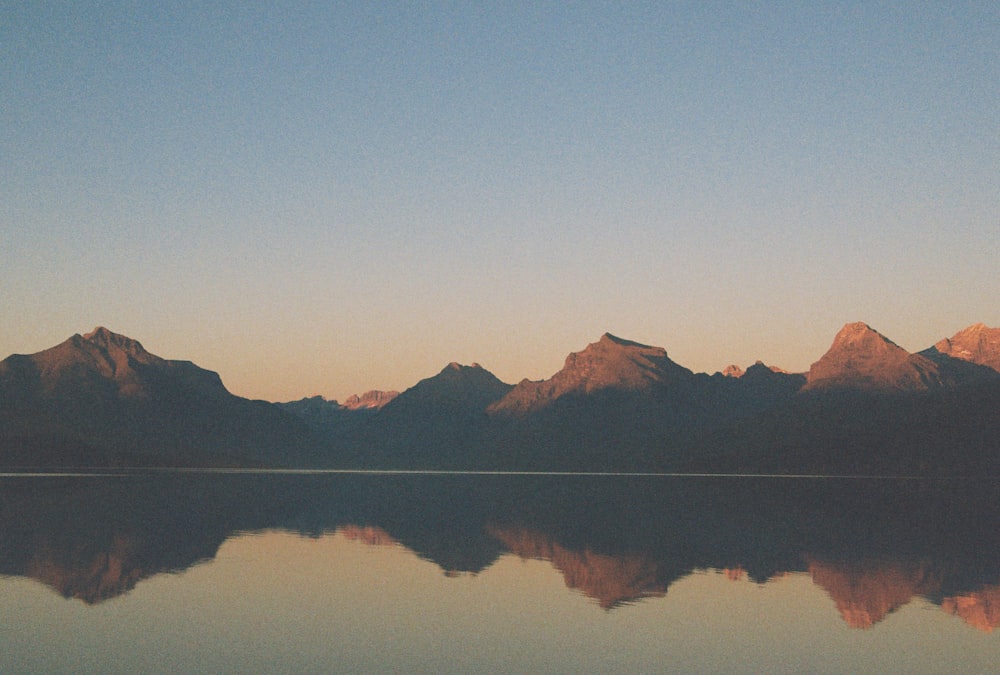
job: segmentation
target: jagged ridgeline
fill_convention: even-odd
[[[828,351],[805,373],[792,373],[759,362],[748,367],[730,366],[715,374],[695,373],[671,360],[663,348],[644,345],[608,334],[567,358],[562,369],[546,380],[506,384],[479,365],[452,364],[401,393],[372,391],[340,403],[317,397],[279,404],[243,399],[228,392],[217,374],[185,361],[165,360],[146,351],[138,341],[100,328],[33,355],[12,355],[0,363],[0,456],[5,467],[134,465],[596,471],[669,471],[955,475],[997,474],[1000,467],[1000,330],[976,324],[914,355],[864,323],[852,323],[840,330]]]

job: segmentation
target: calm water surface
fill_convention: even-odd
[[[674,672],[995,672],[1000,655],[1000,487],[994,481],[560,476],[245,475],[187,473],[0,478],[0,668],[1,672]]]

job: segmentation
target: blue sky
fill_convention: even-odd
[[[801,371],[822,354],[843,322],[864,320],[909,350],[919,350],[977,321],[1000,326],[1000,8],[994,3],[492,3],[80,3],[0,3],[0,355],[38,351],[100,324],[139,339],[154,353],[212,368],[236,394],[279,400],[317,393],[338,399],[369,388],[406,388],[452,361],[478,361],[507,381],[550,376],[574,352],[606,332],[665,347],[673,359],[699,372],[763,361]]]

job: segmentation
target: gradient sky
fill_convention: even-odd
[[[698,372],[763,361],[799,371],[820,357],[844,322],[862,320],[914,352],[975,322],[1000,323],[1000,3],[867,2],[439,3],[0,2],[0,355],[36,352],[100,324],[140,340],[152,352],[218,370],[231,392],[278,401],[314,394],[340,399],[371,388],[404,389],[453,361],[479,362],[507,382],[551,376],[567,356],[607,332],[666,348],[672,359]]]

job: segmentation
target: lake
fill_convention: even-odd
[[[0,672],[85,672],[996,672],[1000,647],[1000,482],[987,480],[586,475],[174,472],[135,471],[97,475],[0,476]]]

